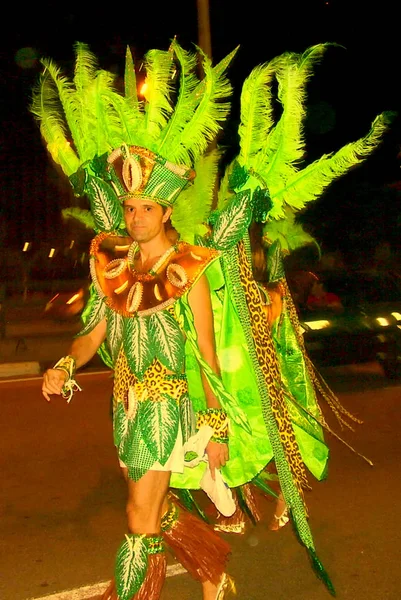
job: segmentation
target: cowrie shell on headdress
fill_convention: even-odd
[[[141,302],[143,293],[143,286],[141,282],[137,281],[138,282],[134,283],[129,292],[126,303],[126,308],[128,312],[136,312]]]
[[[123,165],[122,174],[124,183],[129,192],[133,192],[137,190],[140,186],[142,182],[142,172],[140,164],[138,160],[131,156],[128,156],[124,161]]]

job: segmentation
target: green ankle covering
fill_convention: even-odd
[[[119,600],[131,600],[140,589],[145,579],[148,566],[148,555],[152,554],[156,554],[164,552],[164,545],[162,536],[153,536],[141,534],[127,534],[124,541],[121,545],[117,552],[115,564],[115,576],[116,588]]]

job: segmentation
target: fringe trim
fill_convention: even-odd
[[[214,531],[212,527],[186,511],[186,510],[175,502],[169,510],[174,510],[174,517],[170,527],[163,527],[163,538],[175,557],[190,574],[194,579],[202,582],[209,581],[216,585],[220,584],[231,549],[230,545],[226,542]],[[164,523],[168,522],[167,514],[163,518]]]

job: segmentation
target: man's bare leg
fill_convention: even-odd
[[[127,514],[128,528],[130,533],[149,534],[159,534],[161,530],[161,519],[166,500],[170,480],[171,472],[161,471],[149,471],[136,482],[127,477],[126,469],[123,469],[124,475],[127,481],[128,495],[126,508]]]

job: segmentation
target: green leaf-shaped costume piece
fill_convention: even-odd
[[[170,370],[176,373],[183,373],[185,355],[183,343],[183,335],[178,325],[176,320],[171,314],[166,311],[157,311],[149,319],[149,335],[152,340],[156,355],[160,362]]]
[[[164,465],[169,457],[174,447],[177,438],[179,417],[179,407],[177,402],[170,398],[166,397],[158,400],[151,399],[141,402],[138,413],[138,425],[142,432],[143,438],[154,459]]]
[[[149,335],[147,318],[135,316],[137,317],[124,319],[124,351],[130,368],[132,372],[141,378],[146,370],[150,365],[154,357],[154,350],[152,341]]]
[[[231,248],[241,240],[248,228],[252,218],[252,205],[250,192],[247,190],[236,195],[231,201],[228,207],[219,213],[214,223],[212,236],[210,245],[217,250],[227,250]]]
[[[76,335],[81,336],[88,334],[106,317],[106,305],[104,299],[100,298],[94,289],[92,284],[91,289],[90,299],[86,305],[85,309],[82,315],[82,319],[85,325],[83,329]]]
[[[129,425],[129,421],[127,417],[122,403],[118,403],[116,409],[115,407],[113,418],[114,422],[113,427],[114,443],[118,448],[122,444],[128,432]]]
[[[283,263],[282,258],[282,254],[280,242],[277,239],[269,248],[267,254],[267,272],[268,278],[270,282],[276,282],[286,277]]]
[[[126,538],[118,550],[115,562],[115,572],[116,588],[119,600],[131,600],[134,595],[138,592],[145,578],[148,564],[148,554],[145,540],[145,536],[130,534]]]
[[[123,338],[124,328],[124,317],[115,311],[109,309],[107,319],[107,338],[108,344],[113,362],[114,364],[119,354]]]
[[[91,210],[93,216],[95,227],[98,231],[112,232],[118,229],[123,218],[121,205],[116,194],[111,186],[98,177],[90,176],[85,187],[86,192],[90,200]]]

